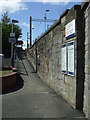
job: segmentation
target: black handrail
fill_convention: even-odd
[[[38,65],[40,66],[40,64],[33,56],[33,54],[32,56],[29,52],[29,54],[34,60],[37,64]]]

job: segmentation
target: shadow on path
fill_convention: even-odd
[[[17,74],[16,82],[16,86],[13,88],[3,92],[2,94],[6,94],[9,93],[14,92],[22,88],[24,84],[23,85],[24,82],[20,74]]]

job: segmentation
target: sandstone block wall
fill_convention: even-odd
[[[83,103],[84,85],[84,70],[83,66],[84,54],[84,48],[83,29],[83,11],[81,10],[81,6],[77,5],[75,6],[69,10],[67,10],[61,15],[59,20],[53,25],[37,40],[36,41],[32,47],[27,51],[27,55],[35,69],[37,68],[37,72],[38,74],[41,78],[43,80],[49,85],[56,91],[64,97],[67,102],[69,102],[74,108],[82,110],[83,108]],[[75,43],[75,74],[74,76],[70,76],[66,74],[62,74],[61,69],[61,46],[71,41],[74,41]],[[72,21],[74,19],[75,19],[76,33],[76,35],[67,40],[66,41],[65,34],[65,25]],[[36,59],[38,64],[39,62],[40,64],[41,65],[36,64]]]
[[[84,36],[85,40],[85,44],[84,42],[85,48],[85,67],[84,71],[85,75],[84,90],[84,105],[83,109],[87,117],[90,119],[90,2],[87,2],[82,4],[82,8],[84,11],[84,32],[85,38]]]

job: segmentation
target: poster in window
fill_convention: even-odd
[[[67,74],[67,47],[65,43],[64,45],[62,45],[61,49],[62,47],[61,52],[61,69],[63,74]]]
[[[74,60],[75,62],[74,58],[75,60],[74,47],[74,41],[67,44],[68,52],[68,56],[67,54],[68,58],[68,75],[73,76],[74,76],[75,72],[75,64]]]

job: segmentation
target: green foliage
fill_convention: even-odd
[[[7,12],[3,14],[2,17],[1,23],[2,25],[2,53],[6,56],[10,56],[11,48],[11,43],[9,43],[9,37],[11,32],[12,24],[11,22],[10,24],[11,21],[9,17],[8,18],[8,13]],[[21,31],[21,30],[18,25],[13,25],[13,30],[14,28],[13,32],[14,30],[16,39],[18,39],[21,34],[22,34]]]
[[[10,18],[8,18],[8,12],[7,12],[3,14],[2,17],[2,24],[9,24],[10,22]]]

